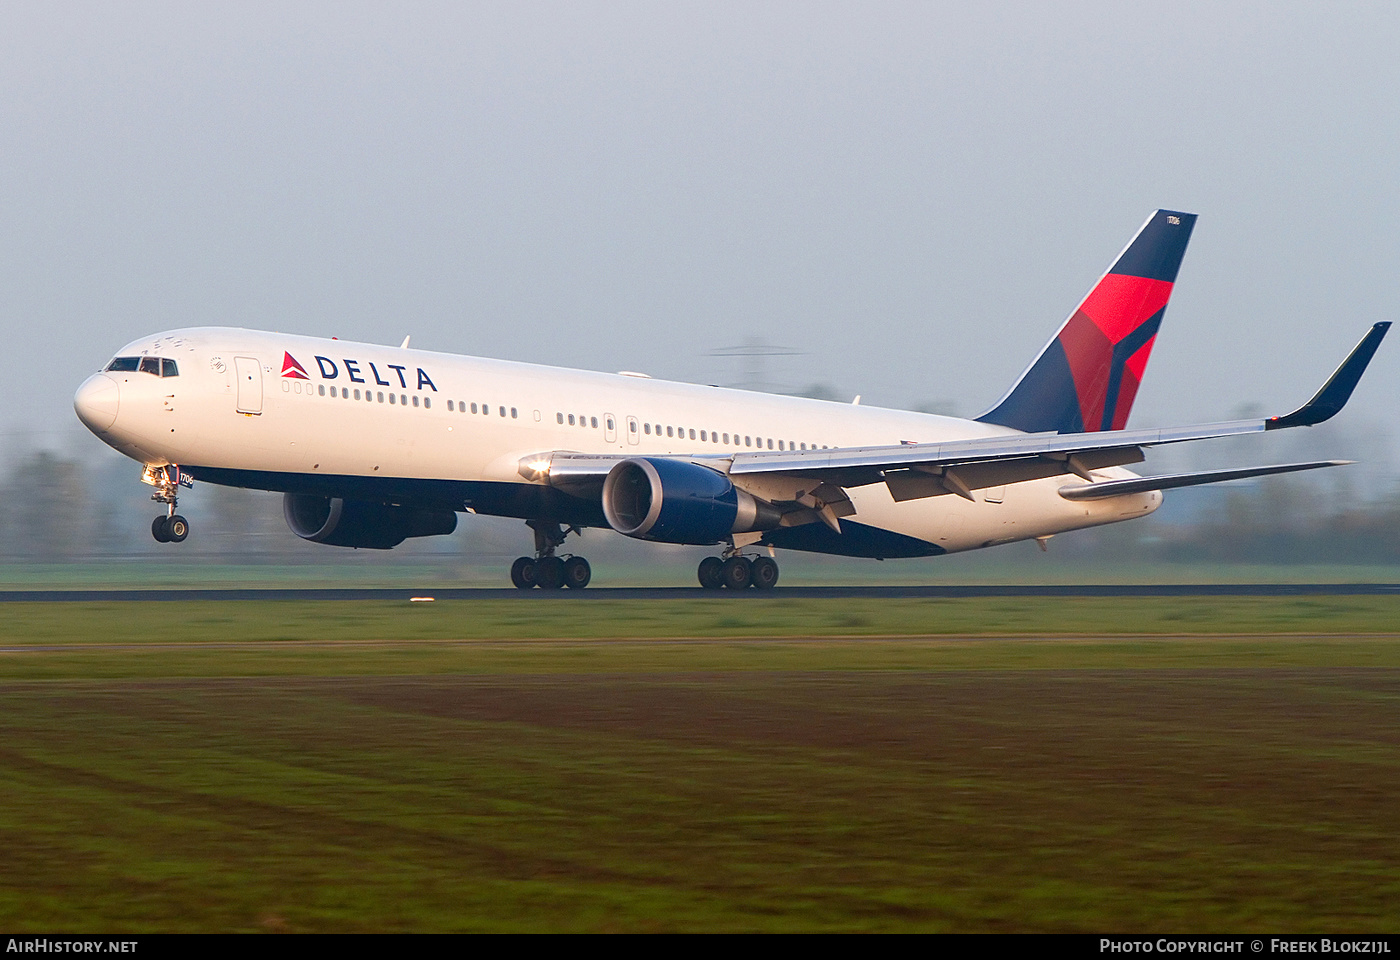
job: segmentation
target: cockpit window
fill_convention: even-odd
[[[133,372],[137,371],[140,360],[138,357],[118,357],[113,359],[105,369],[111,372]]]
[[[153,374],[160,377],[160,359],[155,357],[141,357],[140,364],[140,372]]]
[[[167,358],[162,360],[162,368],[161,377],[174,377],[178,376],[178,370],[176,361]]]

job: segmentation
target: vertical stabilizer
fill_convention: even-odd
[[[1197,215],[1160,209],[1152,215],[1121,254],[1006,395],[978,420],[1029,432],[1090,432],[1121,429],[1125,426],[1196,219]]]

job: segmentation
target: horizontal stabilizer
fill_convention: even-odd
[[[1302,471],[1349,464],[1354,461],[1331,460],[1201,472],[1068,485],[1059,488],[1060,497],[1075,501],[1104,499],[1119,496],[1228,481],[1253,477]]]

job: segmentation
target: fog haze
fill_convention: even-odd
[[[721,384],[741,379],[735,360],[713,354],[755,337],[797,352],[769,361],[773,381],[795,387],[819,383],[874,404],[980,412],[997,399],[1153,208],[1165,206],[1201,215],[1131,423],[1141,426],[1226,418],[1250,402],[1273,414],[1304,400],[1373,321],[1396,318],[1398,13],[1391,4],[849,4],[9,3],[0,8],[0,309],[7,360],[0,386],[0,427],[5,445],[99,452],[71,414],[72,390],[123,343],[156,330],[196,324],[238,325],[418,347]],[[1340,423],[1313,432],[1388,465],[1400,343],[1386,343]],[[1284,458],[1255,446],[1259,461]]]

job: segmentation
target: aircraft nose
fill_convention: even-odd
[[[87,379],[79,388],[74,397],[74,408],[80,420],[92,431],[99,434],[108,430],[116,420],[119,404],[119,386],[115,380],[103,374],[95,374]]]

